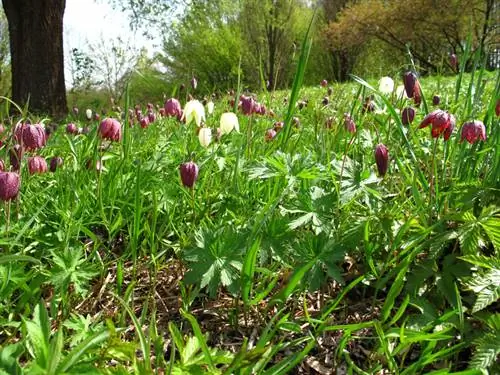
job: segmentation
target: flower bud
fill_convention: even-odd
[[[411,107],[405,107],[402,112],[401,119],[403,125],[408,125],[412,123],[414,119],[415,115],[415,110]]]
[[[86,112],[85,112],[87,120],[91,121],[90,120],[92,119],[92,115],[93,113],[91,109],[86,109]]]
[[[479,120],[475,120],[468,122],[464,123],[461,130],[461,138],[460,142],[467,140],[471,144],[472,144],[480,140],[485,141],[486,139],[486,131],[485,126],[483,122]]]
[[[377,167],[379,175],[383,177],[386,173],[388,168],[388,162],[389,156],[387,147],[383,144],[378,144],[375,149],[374,153]]]
[[[43,173],[47,172],[47,165],[46,161],[43,157],[39,156],[35,156],[33,157],[29,157],[28,160],[28,170],[30,175],[32,175],[38,173]]]
[[[214,106],[215,106],[213,102],[213,101],[210,100],[207,104],[206,107],[207,105],[207,110],[208,114],[212,114],[214,110]]]
[[[327,96],[325,96],[322,101],[322,105],[327,106],[329,103],[329,97]]]
[[[20,163],[23,155],[23,151],[22,147],[18,144],[17,143],[14,147],[9,150],[9,157],[11,168],[15,171],[19,171],[20,169]]]
[[[0,200],[4,201],[8,201],[12,200],[16,198],[19,192],[20,186],[20,177],[18,173],[12,172],[0,172]]]
[[[194,185],[198,177],[199,169],[197,165],[197,164],[192,161],[184,163],[180,165],[180,174],[181,180],[184,186],[188,188],[193,188]]]
[[[334,118],[331,116],[330,116],[326,119],[325,124],[325,128],[330,129],[333,127],[334,122]]]
[[[452,53],[449,58],[450,58],[450,64],[453,69],[453,70],[457,70],[458,64],[458,59],[456,54]]]
[[[365,102],[363,103],[362,112],[363,113],[370,112],[374,112],[375,110],[375,104],[371,97],[370,96],[365,98]]]
[[[92,170],[92,169],[98,172],[101,172],[103,168],[103,164],[102,163],[99,159],[95,161],[91,160],[93,159],[88,159],[86,163],[86,168],[90,170]]]
[[[414,93],[415,87],[417,81],[417,77],[415,73],[411,71],[409,71],[404,74],[403,82],[404,80],[404,87],[408,98],[412,98],[414,97]]]
[[[332,87],[329,87],[327,91],[327,95],[330,96],[332,95],[333,91]]]
[[[324,88],[325,87],[328,85],[328,81],[325,79],[324,79],[320,82],[320,86]]]
[[[433,105],[437,106],[438,105],[440,104],[440,96],[436,95],[434,95],[433,98]]]
[[[196,90],[198,83],[196,78],[194,77],[193,77],[190,82],[191,86],[193,90]]]
[[[101,138],[106,140],[113,141],[121,141],[121,125],[117,119],[111,118],[106,118],[100,123],[99,130],[99,134]]]
[[[78,116],[79,112],[79,111],[78,107],[74,106],[72,109],[72,111],[74,115],[74,116]]]
[[[63,159],[60,157],[52,157],[50,161],[50,165],[49,169],[51,172],[55,172],[57,169],[59,167],[63,165]]]
[[[275,121],[273,125],[273,129],[277,132],[283,129],[284,125],[284,122],[282,121]]]

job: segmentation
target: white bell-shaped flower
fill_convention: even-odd
[[[203,104],[197,100],[192,100],[187,102],[184,108],[183,115],[181,120],[185,120],[186,125],[188,125],[194,120],[197,126],[200,126],[202,121],[205,121],[205,110]]]
[[[213,113],[215,105],[214,104],[212,101],[210,101],[206,104],[207,108],[207,111],[210,116]]]
[[[212,129],[210,128],[201,127],[199,131],[198,137],[201,145],[206,148],[207,147],[209,146],[212,140]]]
[[[379,91],[384,94],[388,95],[392,93],[394,89],[395,84],[392,78],[385,76],[387,77],[382,77],[379,82]]]
[[[228,134],[234,129],[239,132],[239,123],[238,118],[236,114],[231,112],[226,112],[221,115],[220,122],[220,128],[222,132],[222,134]]]

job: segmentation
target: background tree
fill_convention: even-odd
[[[114,39],[104,39],[101,35],[101,39],[97,43],[90,45],[89,55],[94,63],[95,79],[95,84],[105,90],[109,96],[119,101],[124,93],[124,92],[133,70],[140,56],[146,52],[140,51],[129,42],[119,37]]]
[[[472,32],[473,42],[473,49],[481,48],[487,42],[491,29],[489,22],[491,1],[481,0],[455,0],[444,2],[432,0],[365,0],[352,3],[346,7],[339,13],[336,21],[330,23],[325,33],[329,41],[331,49],[335,51],[350,48],[359,49],[375,38],[403,53],[410,47],[414,57],[421,68],[435,73],[443,61],[447,63],[448,59],[443,58],[453,52],[459,53],[463,52],[468,34]],[[470,25],[474,25],[471,31]]]
[[[94,78],[94,73],[96,69],[96,65],[94,61],[90,55],[86,52],[81,49],[73,48],[71,52],[69,64],[72,77],[72,83],[71,92],[83,91],[87,91],[91,89],[95,85]]]
[[[66,115],[67,109],[64,70],[63,41],[63,16],[65,8],[65,0],[2,0],[9,27],[10,51],[12,67],[12,100],[22,106],[29,101],[29,109],[37,112],[59,116]]]
[[[3,9],[0,9],[0,95],[8,96],[10,91],[11,78],[10,71],[10,63],[9,44],[8,25],[7,20],[3,11]]]
[[[259,68],[263,70],[265,80],[267,80],[269,88],[285,87],[288,82],[288,74],[292,69],[293,58],[296,54],[302,40],[299,30],[300,20],[300,9],[307,6],[298,0],[244,0],[243,4],[240,19],[244,44],[248,52],[244,61],[246,70],[253,73],[250,79],[254,82],[259,82],[260,76]]]
[[[192,2],[186,9],[184,14],[179,21],[173,24],[164,42],[164,56],[161,60],[166,68],[166,76],[170,82],[177,83],[188,82],[194,75],[197,79],[201,90],[211,91],[215,89],[234,87],[237,83],[239,59],[242,51],[240,28],[238,24],[239,9],[237,4],[230,0],[198,0]]]

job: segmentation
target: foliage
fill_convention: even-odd
[[[208,92],[214,91],[216,87],[220,89],[236,87],[238,78],[238,63],[244,47],[240,42],[240,30],[236,22],[238,9],[233,2],[228,0],[206,1],[197,0],[190,3],[181,19],[173,25],[164,43],[165,57],[163,61],[166,68],[168,77],[175,83],[179,84],[190,81],[192,77],[196,77],[200,85],[199,89]]]
[[[66,118],[82,130],[76,134],[66,131],[65,121],[57,127],[12,105],[0,107],[6,129],[0,153],[8,171],[14,168],[9,159],[17,121],[43,122],[52,132],[44,148],[21,155],[21,187],[18,199],[2,203],[0,233],[0,374],[101,373],[107,374],[200,373],[251,374],[292,373],[300,366],[312,372],[334,367],[360,373],[496,373],[498,352],[499,219],[498,178],[499,117],[494,113],[500,85],[500,75],[481,68],[453,77],[436,76],[419,80],[425,97],[411,125],[403,125],[399,113],[414,100],[376,90],[377,82],[357,77],[349,84],[333,84],[330,97],[326,88],[301,86],[310,38],[304,38],[293,90],[262,94],[255,98],[274,113],[245,115],[237,113],[240,129],[214,138],[208,148],[201,145],[194,124],[185,125],[176,117],[163,117],[155,105],[163,106],[162,94],[171,87],[159,86],[146,58],[132,76],[123,101],[102,104],[108,115],[123,120],[121,142],[109,142],[100,138],[99,120],[86,118],[83,110]],[[447,142],[417,127],[428,112],[438,108],[454,113],[458,126]],[[29,174],[25,161],[34,154],[45,157],[61,156],[65,163],[52,173]],[[472,118],[485,122],[487,141],[473,144],[460,143],[460,126]],[[206,115],[205,126],[215,133],[233,95],[213,97],[215,111]],[[199,166],[199,175],[192,189],[181,185],[178,166],[191,159]],[[378,176],[373,148],[382,142],[390,150],[386,176]],[[138,112],[152,111],[154,122],[139,126]],[[152,85],[158,94],[155,98],[140,97],[142,88]],[[348,113],[357,126],[353,133],[343,125]],[[278,131],[275,139],[265,138],[266,131],[274,126]],[[440,94],[441,105],[431,104],[430,95]],[[365,97],[373,101],[373,111],[365,110]],[[198,90],[189,93],[202,101]],[[284,130],[274,123],[285,120]],[[19,110],[13,118],[8,109]]]
[[[465,53],[464,45],[470,30],[469,24],[475,25],[472,32],[474,50],[486,48],[486,44],[494,35],[493,30],[490,26],[490,19],[493,7],[492,2],[480,0],[474,2],[458,0],[447,2],[437,2],[430,0],[408,1],[392,1],[367,0],[352,3],[341,11],[336,21],[329,24],[326,32],[331,48],[335,51],[346,51],[353,48],[358,49],[374,38],[378,39],[399,50],[404,54],[409,45],[414,56],[421,68],[427,71],[436,72],[444,67],[451,70],[448,54],[453,53]]]

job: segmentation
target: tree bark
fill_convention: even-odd
[[[66,0],[2,0],[9,27],[12,74],[12,100],[20,106],[29,105],[29,111],[59,117],[64,116],[67,112],[67,106],[64,73],[63,31],[63,18]]]

